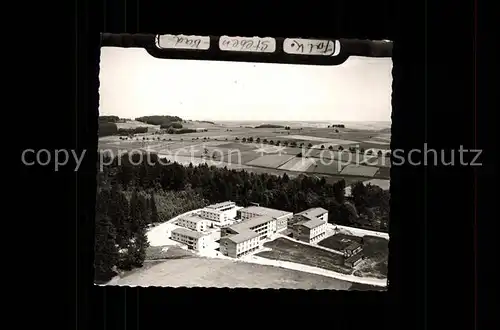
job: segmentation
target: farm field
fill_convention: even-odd
[[[311,173],[326,174],[339,174],[346,165],[332,159],[329,160],[325,158],[323,162],[318,161],[312,166],[307,169],[307,172]]]
[[[300,123],[294,123],[289,131],[282,128],[255,128],[251,126],[223,123],[209,123],[193,121],[187,121],[183,127],[208,130],[184,134],[167,134],[149,133],[137,134],[131,138],[115,136],[103,137],[99,139],[99,149],[108,149],[115,155],[120,151],[144,150],[156,153],[184,165],[206,163],[220,167],[227,166],[233,169],[244,169],[257,173],[266,173],[278,175],[286,174],[293,176],[303,173],[317,178],[324,177],[329,183],[343,178],[348,182],[361,179],[365,182],[367,177],[389,179],[390,158],[377,158],[376,152],[381,148],[384,152],[388,148],[375,142],[390,141],[390,133],[355,129],[338,129],[326,128],[326,124],[313,127]],[[362,153],[338,152],[339,144],[346,148],[353,144],[366,149],[374,148],[374,155],[363,155]],[[137,122],[127,122],[130,127],[153,126]],[[241,139],[253,137],[253,142],[242,142]],[[294,156],[302,152],[306,157],[299,159]],[[297,143],[296,147],[288,146],[292,142]],[[319,148],[308,148],[309,143]],[[282,144],[275,146],[278,140]],[[332,150],[327,149],[332,144]]]
[[[371,236],[364,236],[363,239],[363,252],[362,252],[366,259],[362,263],[359,269],[354,272],[353,275],[360,276],[367,276],[379,278],[383,278],[387,277],[388,258],[389,254],[388,240],[379,237]]]
[[[278,168],[279,169],[291,171],[302,172],[306,172],[309,168],[315,164],[317,160],[313,158],[309,158],[295,157],[297,158],[293,158]]]
[[[362,165],[366,165],[380,167],[391,167],[391,161],[389,157],[372,157],[374,158],[369,159],[371,158],[366,159],[361,162]]]
[[[266,251],[258,253],[255,255],[265,258],[293,262],[306,265],[325,269],[345,274],[351,274],[352,270],[343,265],[344,260],[342,255],[337,254],[325,250],[302,244],[283,238],[279,238],[270,242],[264,243],[264,246],[272,249],[271,251]]]
[[[274,154],[272,155],[265,155],[255,159],[247,163],[246,165],[263,167],[276,168],[277,168],[288,161],[294,157],[295,156],[289,155],[280,155]]]
[[[236,262],[232,260],[197,258],[193,257],[174,259],[158,263],[146,269],[139,269],[131,274],[116,281],[112,284],[125,286],[129,285],[171,287],[208,287],[229,288],[242,287],[255,288],[264,288],[323,289],[348,290],[352,284],[348,282],[314,274],[293,270],[264,265]]]
[[[372,177],[377,173],[378,169],[377,167],[373,167],[360,165],[356,165],[350,164],[345,167],[341,172],[342,175],[350,175],[361,176]]]

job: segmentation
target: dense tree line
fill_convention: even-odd
[[[283,128],[285,127],[281,125],[271,124],[263,124],[261,125],[255,126],[255,128]]]
[[[165,122],[161,124],[160,128],[163,129],[173,128],[174,129],[182,129],[183,127],[183,125],[179,122]]]
[[[183,122],[183,119],[177,116],[162,116],[156,115],[154,116],[146,116],[135,118],[136,121],[138,121],[149,124],[154,125],[161,125],[174,122]]]
[[[121,119],[117,116],[99,116],[99,122],[114,123],[118,123],[120,120]]]
[[[343,179],[331,184],[327,183],[325,179],[301,175],[292,179],[286,174],[279,176],[263,173],[262,174],[218,168],[204,164],[197,166],[184,166],[177,163],[159,161],[156,154],[148,154],[149,160],[140,162],[141,155],[135,154],[131,155],[125,154],[120,159],[116,158],[98,174],[98,191],[96,213],[96,271],[103,280],[110,277],[118,270],[141,266],[144,260],[147,243],[145,236],[146,226],[157,222],[163,222],[190,210],[200,208],[212,203],[231,200],[242,206],[248,206],[254,203],[269,207],[296,213],[312,207],[323,207],[329,211],[329,222],[341,225],[361,226],[368,229],[383,230],[387,228],[389,209],[389,193],[375,186],[358,183],[352,186],[352,197],[346,198],[344,191],[346,185]]]
[[[116,124],[114,123],[109,122],[105,122],[99,121],[98,130],[98,136],[101,137],[107,136],[114,135],[118,134],[118,128]]]
[[[137,127],[133,128],[122,128],[118,129],[118,135],[130,135],[139,134],[148,133],[148,127]]]

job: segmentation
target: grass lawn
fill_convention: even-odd
[[[351,287],[352,283],[314,274],[271,266],[247,263],[228,260],[201,258],[196,257],[192,258],[174,259],[162,262],[156,261],[145,263],[144,267],[135,270],[115,283],[117,285],[128,285],[174,287],[204,287],[233,288],[237,287],[244,288],[272,288],[277,289],[281,288],[296,289],[320,289],[347,290]]]
[[[279,238],[273,241],[265,243],[264,246],[272,249],[272,251],[267,251],[261,252],[255,255],[265,258],[291,262],[321,268],[346,274],[351,274],[352,270],[343,265],[344,260],[343,256],[331,252],[295,242],[284,238]]]

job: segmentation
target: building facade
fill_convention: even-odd
[[[317,219],[315,220],[309,220],[299,221],[291,225],[290,229],[292,233],[292,237],[298,240],[308,243],[316,243],[327,237],[326,236],[326,222]]]
[[[357,242],[353,242],[349,245],[342,251],[344,255],[344,257],[348,258],[357,254],[361,252],[362,250],[362,245]]]
[[[238,210],[238,214],[241,220],[245,221],[252,218],[263,216],[267,216],[276,220],[276,228],[277,232],[281,232],[287,228],[288,222],[293,216],[292,212],[278,210],[264,207],[256,206],[252,206]]]
[[[358,265],[363,259],[363,255],[360,253],[356,253],[358,254],[353,255],[348,258],[344,260],[344,264],[349,267],[354,267]]]
[[[209,237],[199,232],[184,228],[177,228],[171,231],[171,239],[178,242],[185,244],[190,249],[200,251],[208,247],[209,243]]]
[[[314,208],[296,214],[289,222],[289,227],[293,238],[308,243],[316,243],[327,237],[326,236],[327,222],[328,216],[328,212],[321,208]]]
[[[226,223],[229,219],[233,219],[236,215],[236,203],[229,201],[226,202],[210,205],[202,209],[199,213],[200,216],[208,220],[220,223]]]
[[[203,232],[207,230],[208,225],[208,221],[203,218],[199,216],[194,216],[190,215],[192,216],[186,216],[179,218],[176,222],[176,224],[182,227],[196,231],[201,232]]]
[[[277,232],[277,220],[267,216],[260,216],[258,217],[252,217],[244,221],[232,226],[222,228],[221,230],[220,251],[225,255],[235,258],[248,254],[260,248],[264,239]]]

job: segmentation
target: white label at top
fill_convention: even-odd
[[[288,38],[284,40],[283,47],[284,52],[289,54],[308,55],[337,56],[340,52],[340,42],[337,40],[328,40],[306,39],[298,39]]]
[[[208,50],[210,47],[210,36],[176,35],[172,35],[168,34],[166,35],[160,35],[158,39],[158,44],[159,48],[166,49],[183,49],[204,50]]]
[[[257,37],[237,37],[221,36],[219,39],[219,46],[220,50],[225,51],[255,52],[259,52],[270,53],[275,52],[276,48],[276,42],[274,38],[268,37],[263,38]]]

